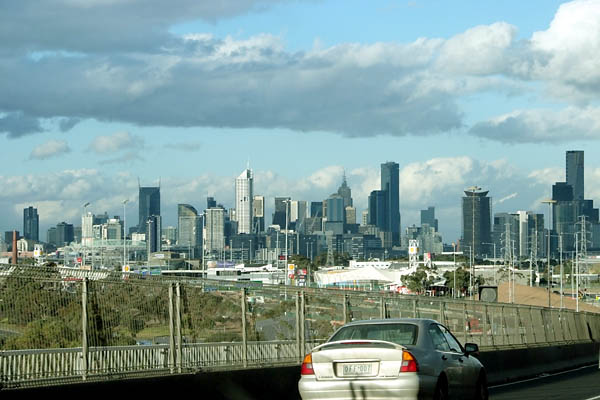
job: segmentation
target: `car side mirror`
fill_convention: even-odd
[[[479,354],[479,348],[477,344],[473,343],[465,343],[465,353],[467,356],[472,355],[478,356]]]

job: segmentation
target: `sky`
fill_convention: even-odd
[[[366,208],[369,191],[379,189],[381,164],[392,160],[400,165],[400,209],[403,227],[420,223],[420,210],[434,205],[444,242],[451,243],[461,236],[461,197],[465,188],[476,185],[490,192],[494,213],[524,210],[548,213],[541,201],[551,196],[551,184],[565,179],[565,151],[585,150],[585,195],[598,205],[600,169],[600,0],[553,1],[545,0],[486,2],[473,1],[229,0],[211,2],[192,0],[51,0],[41,1],[2,2],[0,17],[0,210],[0,230],[22,230],[24,207],[38,207],[41,240],[49,227],[64,221],[80,226],[83,204],[90,202],[87,211],[122,215],[125,198],[128,227],[137,224],[138,186],[160,185],[163,226],[176,225],[177,203],[188,203],[203,211],[208,194],[227,207],[234,207],[234,179],[249,165],[255,171],[254,193],[266,196],[268,224],[275,196],[289,196],[296,200],[321,201],[337,190],[345,173],[359,214]]]

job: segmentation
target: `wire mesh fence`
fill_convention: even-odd
[[[477,343],[482,349],[600,340],[600,315],[555,309],[510,304],[455,300],[441,297],[405,296],[387,293],[261,285],[250,282],[215,281],[192,278],[181,278],[29,267],[0,266],[0,383],[7,387],[38,385],[77,380],[103,379],[107,377],[188,372],[208,368],[234,368],[252,365],[274,365],[282,363],[298,363],[310,348],[326,340],[342,325],[353,320],[399,318],[431,318],[447,326],[461,342]]]

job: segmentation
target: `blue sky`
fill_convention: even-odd
[[[143,0],[50,0],[43,3],[24,1],[6,5],[0,18],[0,151],[3,158],[0,230],[22,229],[22,208],[33,205],[39,208],[42,230],[63,220],[80,225],[81,205],[90,201],[89,211],[122,215],[122,199],[130,199],[128,225],[136,223],[138,177],[144,186],[162,181],[162,210],[166,224],[176,224],[176,203],[189,203],[202,210],[207,193],[227,206],[234,206],[234,179],[249,162],[255,173],[255,193],[265,195],[270,209],[274,195],[310,201],[322,200],[337,189],[345,170],[359,214],[366,206],[367,193],[379,187],[379,164],[390,160],[400,163],[402,227],[419,223],[419,210],[435,205],[445,243],[460,237],[460,197],[463,189],[474,184],[490,190],[495,211],[546,210],[539,201],[549,196],[552,182],[564,179],[565,150],[586,151],[586,197],[598,200],[600,117],[600,0],[492,2],[460,1],[330,1],[226,0],[219,2],[175,1]]]

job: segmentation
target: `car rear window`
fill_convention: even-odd
[[[370,340],[380,340],[387,341],[402,345],[412,345],[416,344],[417,334],[417,326],[413,324],[401,323],[375,323],[373,324],[365,324],[342,327],[333,335],[330,341],[351,340],[357,339]]]

